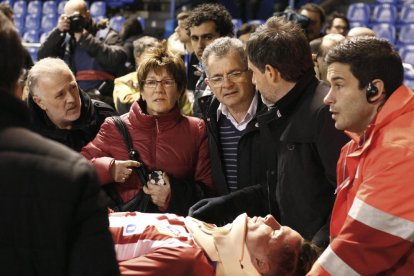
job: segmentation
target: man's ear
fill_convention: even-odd
[[[370,97],[370,100],[373,102],[379,101],[383,101],[385,97],[385,89],[384,82],[380,79],[373,79],[375,80],[371,81],[372,85],[375,86],[378,92],[377,94]]]
[[[254,260],[254,265],[256,269],[257,269],[260,274],[265,274],[269,272],[270,268],[270,266],[267,260],[256,258]]]
[[[280,81],[280,75],[279,71],[275,68],[268,64],[266,64],[265,67],[265,75],[269,82],[272,83],[276,83]]]
[[[39,96],[35,95],[33,95],[32,98],[35,103],[43,110],[46,111],[46,107],[43,102],[41,98]]]

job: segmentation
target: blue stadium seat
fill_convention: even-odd
[[[397,48],[400,48],[406,45],[414,45],[414,24],[408,24],[402,26],[399,33],[397,43]]]
[[[28,3],[27,12],[28,14],[39,15],[43,12],[42,11],[43,3],[40,1],[32,1]]]
[[[372,25],[372,29],[376,34],[379,37],[387,40],[391,43],[394,44],[396,40],[396,29],[395,25],[387,23],[378,23],[380,24],[376,24]]]
[[[0,2],[8,4],[10,7],[13,7],[15,1],[13,0],[4,0]]]
[[[243,24],[242,20],[237,18],[233,18],[232,21],[232,22],[234,26],[234,33],[233,35],[235,36],[238,30],[241,26]]]
[[[366,3],[354,3],[349,5],[347,12],[347,17],[350,22],[361,22],[367,25],[370,20],[371,10],[370,5]]]
[[[43,32],[40,36],[39,42],[42,44],[43,44],[45,40],[46,40],[49,35],[51,31],[47,31],[49,32]]]
[[[108,7],[113,8],[118,8],[123,6],[124,5],[123,1],[119,0],[107,0],[105,1]]]
[[[41,21],[41,29],[43,32],[47,32],[51,30],[56,27],[57,23],[57,18],[56,14],[44,14]]]
[[[29,30],[24,33],[22,38],[22,42],[27,43],[38,43],[40,38],[40,35],[38,30]]]
[[[400,12],[399,23],[400,27],[401,26],[405,24],[414,24],[414,2],[411,4],[403,5]]]
[[[414,45],[408,45],[404,46],[399,49],[399,53],[403,62],[405,63],[412,64],[410,65],[414,66]]]
[[[175,32],[176,22],[176,20],[174,19],[167,19],[169,20],[165,20],[164,25],[164,38],[166,39]]]
[[[375,0],[375,4],[388,4],[397,5],[397,2],[399,1],[395,0]]]
[[[123,16],[113,16],[109,21],[109,26],[113,29],[117,31],[118,33],[120,32],[125,21],[125,17]]]
[[[44,14],[51,14],[56,15],[57,13],[57,2],[55,1],[46,1],[43,3],[42,12]]]
[[[14,3],[13,7],[13,11],[15,15],[23,15],[25,16],[27,12],[27,3],[24,1],[18,1]]]
[[[20,36],[22,36],[24,32],[25,28],[25,20],[26,16],[21,14],[15,14],[14,17],[14,21],[15,25],[19,32]]]
[[[90,13],[93,18],[99,17],[102,16],[102,17],[106,17],[106,2],[102,1],[95,1],[97,2],[93,2],[90,7]]]
[[[398,14],[396,6],[391,4],[380,4],[374,6],[372,14],[372,23],[390,23],[395,24],[397,20],[398,16]]]
[[[60,2],[59,3],[57,9],[58,14],[60,15],[64,13],[64,8],[67,2],[68,1],[62,1]]]
[[[33,14],[29,14],[26,16],[25,23],[25,30],[39,30],[40,28],[40,17],[37,15]]]
[[[364,22],[354,21],[355,22],[350,22],[350,29],[354,28],[355,27],[368,27],[368,22]]]

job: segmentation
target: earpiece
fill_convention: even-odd
[[[378,89],[375,85],[374,86],[372,82],[370,82],[367,87],[366,91],[366,95],[368,100],[372,97],[376,96],[378,93]]]

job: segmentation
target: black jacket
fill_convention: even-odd
[[[275,214],[280,223],[296,230],[306,239],[311,240],[320,245],[325,246],[329,243],[329,226],[330,216],[335,197],[334,193],[336,186],[336,164],[342,147],[349,139],[343,132],[335,129],[328,106],[324,104],[323,100],[329,89],[326,85],[316,79],[312,69],[301,79],[289,93],[276,103],[274,107],[258,117],[259,126],[263,145],[265,150],[262,154],[268,164],[267,179],[264,189],[267,193],[267,202],[270,213]]]
[[[225,213],[226,218],[222,218],[222,222],[230,222],[240,214],[246,212],[249,216],[262,215],[266,215],[267,208],[263,208],[262,202],[249,202],[250,208],[246,208],[245,202],[238,204],[241,198],[255,190],[260,193],[262,188],[261,183],[265,182],[265,177],[266,169],[264,160],[261,156],[260,145],[259,126],[255,117],[249,122],[244,133],[241,137],[238,144],[237,167],[237,175],[238,190],[229,195],[229,191],[225,176],[222,160],[222,150],[219,138],[219,132],[217,120],[217,110],[220,103],[212,94],[199,99],[199,105],[203,115],[202,117],[206,123],[209,143],[209,148],[213,179],[219,196],[228,195],[227,199],[232,198],[236,198],[236,202],[230,205],[228,209]],[[259,95],[257,98],[257,113],[260,109],[265,108]]]
[[[99,130],[101,125],[107,116],[117,115],[116,111],[109,105],[100,101],[90,99],[87,93],[80,91],[81,103],[81,114],[79,119],[74,122],[73,128],[69,130],[65,129],[58,129],[50,120],[46,114],[33,100],[30,94],[27,101],[31,116],[32,122],[32,127],[34,131],[46,137],[61,143],[79,152],[83,147],[95,137]]]
[[[112,74],[116,77],[123,76],[126,72],[125,67],[125,63],[127,60],[127,54],[122,45],[122,41],[116,30],[110,29],[103,40],[98,40],[95,36],[98,30],[93,23],[88,29],[88,34],[80,39],[79,42],[75,44],[75,47],[80,47],[86,50],[91,57],[94,57],[105,70],[107,72]],[[66,45],[68,42],[68,38],[69,34],[62,32],[57,28],[55,28],[40,47],[38,53],[38,58],[41,59],[47,57],[57,57],[64,59]],[[76,69],[73,62],[68,64],[72,71],[76,74]]]
[[[27,108],[19,100],[1,90],[2,99],[0,104],[0,207],[2,214],[0,233],[0,265],[1,275],[119,275],[113,244],[108,229],[107,211],[102,206],[98,198],[99,186],[94,171],[85,159],[71,150],[57,143],[44,138],[23,128],[29,124]]]

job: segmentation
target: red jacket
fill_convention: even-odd
[[[202,182],[212,194],[214,190],[211,172],[206,132],[204,123],[201,119],[183,116],[177,107],[167,114],[153,116],[143,113],[139,104],[135,102],[132,106],[130,112],[121,117],[130,134],[134,149],[138,151],[141,160],[149,170],[161,170],[166,172],[170,178],[176,179],[175,184]],[[127,147],[117,127],[111,118],[107,118],[101,127],[95,139],[82,149],[81,154],[91,161],[95,166],[102,185],[110,183],[114,181],[110,174],[110,168],[113,160],[129,160]],[[142,187],[136,174],[132,174],[125,183],[117,183],[116,188],[124,202],[132,198]],[[174,187],[171,187],[172,193],[170,200],[170,206],[172,201],[184,201],[182,192],[174,195]],[[186,199],[188,203],[188,208],[199,199]]]
[[[343,148],[337,167],[338,191],[332,215],[331,226],[331,244],[320,257],[314,265],[309,275],[378,275],[412,275],[414,271],[414,157],[414,93],[405,86],[401,86],[389,98],[365,133],[365,141],[353,134],[349,135],[354,139]]]

